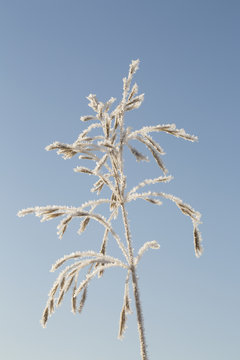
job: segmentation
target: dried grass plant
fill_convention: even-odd
[[[31,213],[41,218],[41,222],[61,217],[62,219],[57,228],[59,237],[61,239],[73,218],[81,218],[79,235],[85,230],[91,219],[100,223],[104,228],[104,234],[99,252],[87,251],[72,253],[61,258],[53,265],[51,271],[54,272],[63,266],[67,266],[59,274],[48,295],[48,300],[41,319],[42,326],[45,327],[49,318],[61,303],[66,293],[72,288],[72,313],[81,312],[85,303],[89,283],[96,276],[102,276],[105,270],[112,267],[122,267],[126,272],[126,279],[125,283],[122,309],[120,314],[119,331],[119,338],[123,337],[126,326],[127,314],[131,312],[130,308],[129,287],[131,281],[137,316],[141,356],[142,360],[148,360],[142,310],[139,293],[137,270],[137,266],[146,249],[159,249],[159,244],[155,241],[146,242],[139,250],[137,254],[134,254],[126,206],[131,201],[141,199],[157,205],[162,203],[160,199],[164,198],[173,201],[183,214],[189,216],[193,224],[193,233],[195,253],[198,258],[202,254],[201,237],[198,227],[201,215],[190,206],[177,197],[163,192],[155,192],[150,190],[143,192],[138,192],[142,188],[154,184],[171,181],[172,177],[167,175],[167,170],[162,160],[163,150],[159,144],[151,137],[151,133],[164,132],[179,138],[194,142],[198,137],[186,133],[183,129],[178,130],[174,124],[147,126],[134,131],[129,127],[125,127],[125,114],[129,111],[139,108],[143,101],[144,94],[138,95],[138,87],[136,83],[132,86],[132,79],[139,66],[139,60],[135,60],[130,64],[128,76],[123,79],[123,90],[121,102],[110,112],[110,108],[116,99],[111,97],[106,103],[100,102],[95,95],[91,94],[87,97],[90,107],[96,114],[81,117],[82,122],[92,122],[78,137],[74,144],[67,144],[56,142],[46,147],[46,151],[55,150],[65,159],[69,159],[76,155],[81,159],[85,159],[94,164],[91,168],[79,166],[74,169],[75,172],[85,173],[97,178],[91,190],[99,195],[104,186],[110,190],[110,198],[101,198],[85,203],[78,207],[56,206],[34,207],[21,210],[17,215],[21,217]],[[127,146],[138,162],[149,160],[149,159],[132,145],[133,141],[143,143],[152,155],[163,175],[153,179],[146,179],[131,189],[127,191],[126,175],[124,173],[123,150]],[[124,261],[107,254],[107,243],[110,233],[118,245]],[[118,210],[120,210],[125,230],[125,239],[121,239],[112,226],[112,220],[118,218]],[[102,204],[109,204],[109,215],[108,220],[95,210]],[[79,280],[80,270],[86,269],[85,279]],[[97,135],[91,135],[94,131]]]

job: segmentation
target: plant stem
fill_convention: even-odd
[[[133,251],[132,247],[131,238],[128,221],[127,216],[127,214],[124,202],[121,206],[123,221],[125,230],[125,234],[127,242],[129,255],[130,259],[130,265],[132,277],[133,290],[134,294],[136,310],[137,314],[138,329],[140,342],[140,346],[141,356],[142,360],[148,360],[146,345],[146,342],[144,329],[143,316],[141,308],[140,296],[139,291],[138,284],[138,280],[136,271],[136,267],[134,263]]]

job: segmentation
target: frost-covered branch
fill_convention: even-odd
[[[200,223],[201,214],[177,197],[163,192],[155,191],[138,192],[138,190],[150,185],[158,186],[171,180],[173,176],[167,176],[167,170],[162,160],[165,151],[156,140],[152,137],[152,133],[166,133],[193,142],[198,140],[196,136],[188,134],[182,129],[177,129],[175,124],[168,124],[145,126],[138,130],[134,130],[130,127],[125,125],[125,117],[128,112],[139,108],[144,101],[144,94],[138,94],[138,87],[136,83],[132,84],[133,77],[139,67],[139,59],[131,61],[127,76],[123,78],[123,86],[122,97],[113,110],[109,111],[116,99],[112,97],[105,103],[99,100],[95,94],[89,94],[87,98],[93,113],[80,117],[82,124],[91,123],[86,128],[82,130],[75,141],[71,145],[56,141],[46,147],[47,151],[54,150],[65,159],[70,159],[77,155],[81,163],[74,168],[75,172],[82,173],[97,177],[97,181],[91,186],[91,191],[97,195],[108,188],[108,195],[103,198],[98,198],[86,202],[77,207],[57,206],[32,207],[19,211],[18,216],[22,217],[32,213],[41,218],[41,222],[57,218],[62,218],[57,227],[59,239],[62,237],[73,219],[80,218],[79,234],[83,233],[93,219],[103,226],[104,231],[99,252],[91,251],[77,251],[64,256],[53,264],[51,271],[56,271],[65,264],[65,268],[61,270],[48,295],[48,300],[41,319],[43,327],[45,327],[49,317],[62,302],[66,293],[71,289],[72,293],[71,297],[72,313],[81,312],[86,301],[89,282],[96,276],[101,277],[106,269],[113,267],[119,267],[127,272],[124,289],[124,295],[119,324],[119,338],[123,338],[124,332],[126,328],[127,314],[131,312],[130,305],[129,286],[131,282],[135,303],[140,344],[141,360],[148,360],[142,309],[139,290],[137,271],[137,266],[144,253],[149,249],[157,249],[161,246],[155,241],[149,241],[140,247],[137,255],[134,254],[133,242],[131,235],[127,210],[127,203],[139,199],[158,205],[162,204],[161,198],[173,201],[183,214],[189,216],[193,224],[193,233],[195,253],[198,258],[202,253],[202,239],[198,227]],[[148,155],[138,149],[138,145],[145,147],[164,175],[142,180],[127,192],[127,177],[124,171],[124,148],[128,149],[138,162],[149,161]],[[114,238],[123,256],[123,261],[107,254],[107,246],[109,234]],[[117,219],[120,212],[125,232],[125,241],[115,232],[112,226],[113,219]],[[99,213],[99,205],[109,205],[107,218]],[[84,270],[83,278],[79,279]],[[87,167],[83,161],[87,161]]]

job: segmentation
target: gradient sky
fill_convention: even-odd
[[[87,302],[81,316],[70,313],[70,299],[66,298],[63,304],[50,319],[46,329],[42,329],[39,323],[49,290],[56,276],[48,271],[57,258],[76,250],[99,249],[103,229],[93,223],[80,238],[76,233],[78,226],[76,221],[62,240],[58,240],[56,233],[57,221],[42,223],[32,215],[20,220],[15,214],[21,209],[30,206],[55,204],[76,206],[95,196],[89,190],[93,180],[87,175],[76,174],[71,169],[81,162],[77,159],[65,161],[53,152],[45,152],[44,147],[56,140],[71,144],[85,126],[78,117],[91,113],[86,96],[90,93],[96,94],[100,100],[105,101],[112,96],[121,98],[122,80],[132,59],[141,59],[140,68],[135,77],[140,91],[145,93],[145,99],[140,109],[133,111],[126,120],[127,125],[137,129],[145,125],[172,123],[199,137],[199,143],[192,143],[163,134],[155,136],[165,150],[165,163],[174,179],[170,184],[155,185],[154,189],[175,194],[201,212],[203,223],[200,227],[204,242],[204,254],[199,260],[194,257],[191,221],[180,213],[175,205],[166,201],[159,207],[138,201],[128,208],[135,251],[146,241],[157,240],[161,246],[160,251],[147,251],[140,264],[138,270],[148,346],[150,359],[179,360],[240,360],[240,320],[239,257],[240,249],[239,226],[239,187],[240,181],[239,158],[240,109],[239,105],[240,85],[240,2],[232,0],[175,0],[123,1],[1,0],[0,5],[0,55],[1,183],[1,265],[0,358],[6,360],[77,360],[140,359],[135,312],[129,317],[128,328],[123,341],[117,340],[118,324],[122,304],[125,275],[119,270],[109,270],[102,279],[97,279],[90,285]],[[155,163],[139,165],[126,151],[126,167],[129,187],[143,179],[160,175]],[[116,249],[110,244],[109,252],[116,253]],[[116,223],[116,229],[121,232],[120,224]]]

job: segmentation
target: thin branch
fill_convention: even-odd
[[[138,189],[143,187],[147,185],[154,184],[161,182],[168,182],[172,180],[174,178],[171,176],[160,176],[160,177],[152,179],[146,179],[138,184],[138,185],[133,188],[127,193],[126,198],[137,191]]]
[[[160,246],[155,240],[153,241],[147,242],[139,249],[137,257],[134,259],[135,265],[136,266],[140,260],[146,250],[147,251],[149,248],[154,249],[159,249],[160,247]]]

